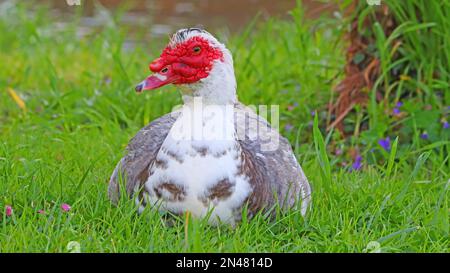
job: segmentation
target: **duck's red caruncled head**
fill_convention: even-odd
[[[135,91],[140,92],[146,90],[153,90],[168,84],[189,84],[197,82],[202,79],[207,77],[212,69],[215,61],[224,61],[223,51],[213,43],[215,42],[207,38],[210,34],[203,30],[197,28],[181,29],[174,34],[168,46],[163,51],[159,58],[150,63],[149,67],[153,74],[148,77],[142,82],[136,86]]]

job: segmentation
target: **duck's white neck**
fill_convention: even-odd
[[[233,104],[237,102],[236,87],[236,82],[231,55],[228,51],[224,55],[224,61],[215,61],[212,69],[207,77],[194,84],[187,84],[179,86],[185,104],[190,104],[194,98],[201,98],[204,104],[215,104],[220,105]]]

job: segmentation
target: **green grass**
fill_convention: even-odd
[[[64,28],[57,28],[44,7],[33,16],[28,16],[29,7],[21,5],[12,6],[7,15],[0,9],[0,209],[11,204],[14,210],[12,217],[0,216],[0,252],[66,252],[69,241],[79,241],[82,252],[363,252],[371,241],[379,241],[382,252],[449,252],[449,177],[448,142],[443,141],[428,145],[394,148],[384,155],[386,160],[368,165],[365,160],[363,170],[351,172],[340,166],[337,157],[326,152],[331,134],[322,137],[317,125],[313,135],[311,111],[317,109],[329,100],[336,77],[342,74],[344,52],[338,22],[331,19],[312,21],[303,20],[301,9],[295,10],[291,21],[270,20],[262,25],[251,26],[245,31],[226,40],[234,56],[240,99],[246,104],[280,104],[282,124],[294,124],[294,130],[282,130],[294,146],[299,160],[313,187],[313,209],[304,220],[295,210],[270,222],[261,217],[240,223],[235,229],[226,226],[210,227],[201,220],[179,220],[169,227],[156,212],[147,210],[139,217],[131,201],[122,200],[117,207],[111,205],[106,195],[107,182],[129,139],[149,121],[170,111],[180,100],[175,88],[171,87],[137,96],[132,87],[146,75],[148,62],[158,54],[164,41],[136,46],[133,51],[122,50],[129,29],[117,23],[118,17],[112,16],[109,24],[86,38],[76,39],[77,18],[70,19]],[[25,101],[26,110],[20,109],[6,90],[10,87]],[[62,203],[69,203],[72,208],[68,214],[59,209]],[[295,102],[300,105],[290,112],[285,108]],[[368,148],[362,152],[366,158],[371,158],[372,152]],[[318,114],[317,124],[323,124],[322,116]],[[36,212],[45,209],[45,216]]]

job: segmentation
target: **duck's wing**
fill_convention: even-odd
[[[148,179],[149,171],[149,167],[155,159],[158,152],[169,132],[172,126],[180,114],[179,112],[172,112],[161,117],[153,121],[148,125],[140,130],[130,141],[128,145],[126,154],[118,163],[110,179],[108,190],[108,194],[111,201],[116,205],[120,197],[120,189],[121,185],[124,185],[128,196],[131,196],[136,187],[140,187]]]
[[[260,209],[267,205],[271,206],[277,203],[283,208],[292,207],[297,201],[301,203],[301,212],[304,216],[311,199],[311,189],[308,181],[292,150],[291,146],[287,139],[281,136],[266,120],[255,113],[252,109],[241,104],[235,104],[235,127],[237,135],[242,151],[242,164],[241,169],[250,179],[253,189],[252,196],[249,197],[249,208]]]

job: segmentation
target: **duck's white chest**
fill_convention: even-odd
[[[233,113],[225,113],[225,109],[217,108],[210,111],[198,111],[194,108],[185,107],[169,133],[149,170],[149,177],[145,185],[145,195],[146,203],[174,213],[191,212],[194,216],[202,217],[210,213],[210,222],[217,223],[218,219],[223,222],[229,222],[233,223],[242,205],[252,190],[248,179],[241,171],[241,149],[235,138],[234,122],[232,117]]]

